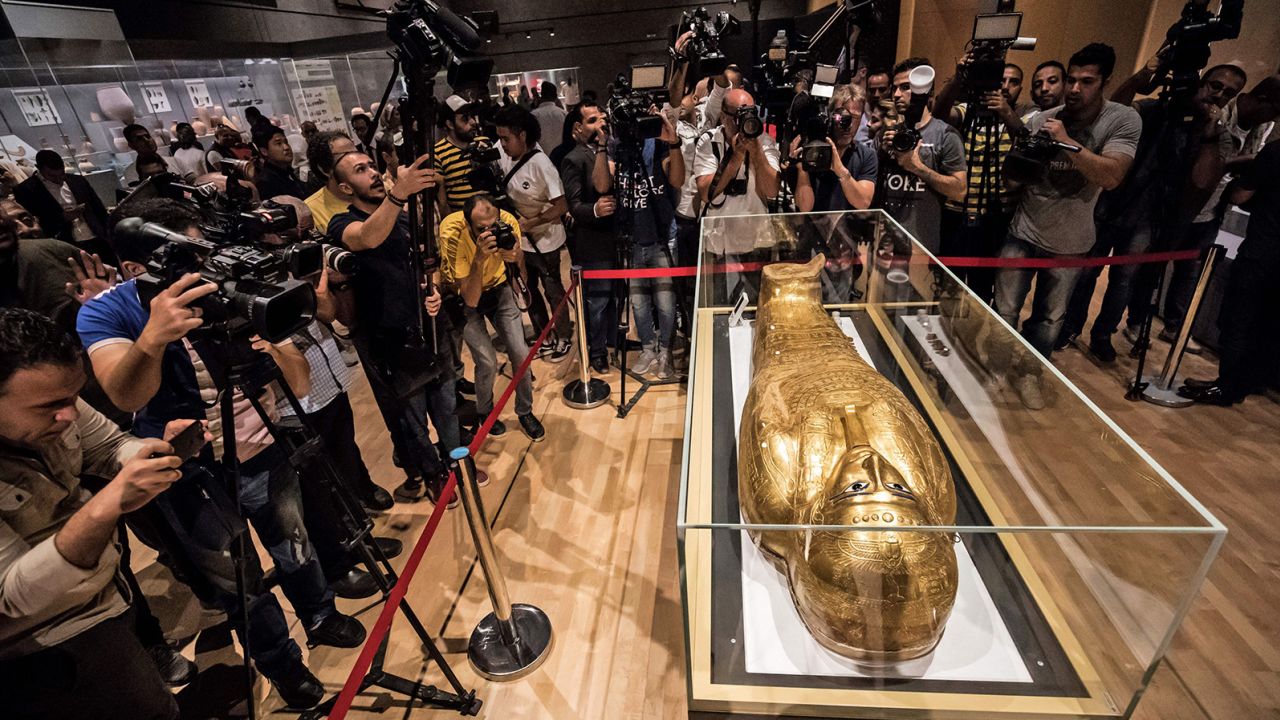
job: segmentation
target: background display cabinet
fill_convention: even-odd
[[[1193,496],[886,214],[869,212],[712,218],[703,221],[699,273],[693,295],[694,331],[678,523],[691,713],[808,717],[945,718],[1111,718],[1131,714],[1204,579],[1227,531]],[[761,270],[771,263],[810,263],[782,272]]]

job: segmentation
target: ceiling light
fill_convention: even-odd
[[[530,31],[526,31],[525,38],[528,39],[532,39],[532,35]]]
[[[554,29],[550,29],[549,34],[549,36],[554,37],[555,37],[555,33],[556,34]]]

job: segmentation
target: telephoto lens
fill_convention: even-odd
[[[359,270],[359,263],[357,255],[338,246],[323,244],[324,264],[331,270],[346,275],[353,275]]]

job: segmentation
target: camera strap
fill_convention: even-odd
[[[520,160],[515,163],[502,179],[501,184],[504,196],[506,194],[509,183],[513,178],[535,154],[539,153],[540,149],[535,148],[525,154]]]

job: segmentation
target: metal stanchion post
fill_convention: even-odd
[[[521,603],[511,604],[504,578],[498,566],[490,530],[483,507],[476,478],[475,465],[467,447],[458,447],[450,455],[463,507],[477,551],[478,560],[485,578],[493,610],[481,620],[471,634],[468,650],[468,658],[478,674],[492,681],[509,681],[523,677],[541,665],[549,655],[553,642],[552,626],[544,611],[534,606]]]
[[[588,310],[584,298],[582,267],[575,264],[571,269],[575,290],[575,301],[578,309],[577,338],[580,372],[579,378],[568,383],[565,387],[562,394],[565,404],[574,409],[588,409],[607,403],[611,392],[610,386],[602,380],[589,377],[589,357],[586,330]]]
[[[1214,244],[1208,248],[1203,266],[1177,337],[1171,347],[1160,375],[1143,377],[1145,388],[1142,393],[1142,398],[1148,402],[1166,407],[1176,408],[1190,406],[1195,401],[1178,395],[1174,383],[1203,296],[1217,262],[1224,250],[1223,246]]]

